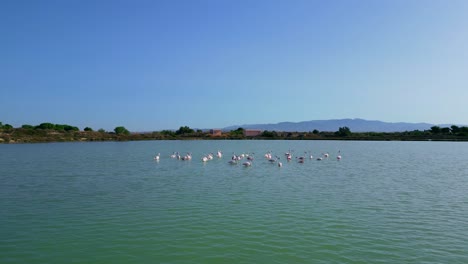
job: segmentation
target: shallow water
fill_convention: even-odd
[[[161,141],[94,143],[65,143],[0,145],[0,263],[8,263],[468,263],[468,144],[452,142],[364,142],[342,141],[245,141]],[[249,153],[256,158],[251,167],[227,164],[233,154]],[[201,163],[201,156],[219,150],[225,154],[223,158]],[[290,150],[296,156],[306,155],[305,164],[285,160],[284,153]],[[194,154],[191,162],[169,158],[174,151]],[[271,164],[262,156],[269,151],[280,157],[283,167]],[[318,162],[315,158],[329,152],[331,157]],[[152,159],[159,151],[161,159],[158,163]],[[339,151],[343,158],[339,161],[335,158]]]

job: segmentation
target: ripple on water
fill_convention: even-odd
[[[123,263],[150,262],[169,263],[468,263],[466,220],[468,216],[468,171],[460,157],[468,156],[466,144],[437,144],[425,142],[245,141],[231,141],[175,142],[159,141],[116,143],[33,145],[8,146],[9,155],[0,160],[1,174],[0,250],[2,263],[46,263],[50,262]],[[313,154],[341,150],[344,159],[307,160],[302,164],[284,161],[282,169],[264,160],[259,153],[270,151],[282,154],[290,149],[300,152],[312,150]],[[227,165],[228,158],[216,159],[203,164],[196,158],[219,149],[239,153],[258,153],[251,167]],[[182,161],[168,158],[173,151],[193,152],[193,161]],[[441,155],[437,159],[428,158],[425,154],[436,151]],[[161,161],[155,162],[152,158],[155,152],[161,152]],[[17,157],[26,157],[28,166],[24,166]]]

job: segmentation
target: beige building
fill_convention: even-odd
[[[245,129],[244,132],[244,136],[251,137],[257,136],[261,134],[262,132],[262,130],[256,129]]]
[[[210,129],[210,134],[214,136],[221,136],[222,134],[222,130],[220,129]]]

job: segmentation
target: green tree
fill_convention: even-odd
[[[276,131],[272,131],[264,130],[261,134],[262,137],[273,138],[277,137],[277,133]]]
[[[232,135],[243,135],[245,130],[244,128],[240,127],[235,130],[231,130],[230,133]]]
[[[454,134],[456,134],[460,132],[460,128],[458,126],[454,125],[452,125],[451,128],[451,132]]]
[[[449,134],[451,130],[450,129],[449,127],[445,127],[441,128],[441,133],[445,134]]]
[[[1,127],[6,130],[9,130],[13,129],[13,126],[9,124],[6,124]]]
[[[163,130],[160,132],[162,135],[171,136],[175,136],[175,132],[170,130]]]
[[[63,125],[65,131],[79,131],[79,128],[74,126],[67,125]]]
[[[97,131],[101,133],[106,133],[106,131],[102,128],[101,128]]]
[[[315,129],[311,132],[314,134],[319,134],[319,131],[316,129]]]
[[[345,126],[346,127],[340,127],[338,131],[334,133],[337,135],[341,137],[351,136],[351,132],[349,128]]]
[[[65,125],[59,124],[55,124],[53,129],[58,131],[62,131],[65,130]]]
[[[114,131],[116,134],[121,135],[121,134],[126,135],[130,134],[130,132],[123,126],[119,126],[115,128]]]
[[[28,129],[29,130],[34,129],[34,126],[26,124],[22,125],[23,130],[24,129]]]
[[[175,133],[178,135],[189,134],[194,133],[194,130],[190,128],[187,126],[181,126]]]
[[[87,131],[92,132],[93,130],[93,129],[89,127],[85,127],[84,130],[85,131]]]
[[[438,126],[432,126],[430,132],[431,130],[431,133],[435,134],[439,134],[441,132],[441,128]]]
[[[462,127],[460,127],[459,135],[462,136],[468,136],[468,127],[464,126]]]
[[[55,129],[55,125],[51,123],[41,123],[40,125],[35,127],[37,129]]]

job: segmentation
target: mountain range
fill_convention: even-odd
[[[223,128],[222,130],[227,131],[234,130],[240,127],[247,129],[256,129],[272,131],[299,132],[307,132],[315,130],[322,131],[336,131],[341,127],[348,127],[353,132],[398,132],[420,130],[428,130],[436,124],[422,123],[416,123],[396,122],[396,123],[371,120],[367,120],[356,118],[354,119],[342,119],[320,120],[316,120],[297,122],[282,122],[274,124],[252,124],[236,125]],[[447,125],[436,125],[442,127],[448,127],[451,125]]]

